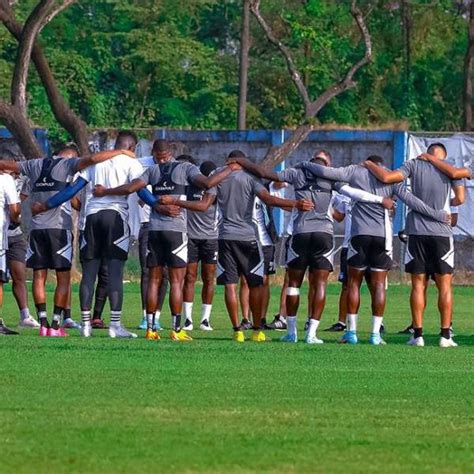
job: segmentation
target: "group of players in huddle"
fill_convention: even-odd
[[[200,329],[209,331],[215,282],[225,286],[225,302],[236,342],[245,342],[245,329],[252,329],[251,341],[268,341],[264,329],[287,330],[281,341],[292,343],[298,342],[297,321],[301,286],[308,271],[308,316],[305,340],[310,345],[323,343],[317,333],[325,305],[328,278],[333,269],[334,243],[334,221],[345,221],[345,235],[341,257],[341,291],[339,320],[331,329],[345,331],[340,342],[356,344],[361,284],[366,277],[372,300],[372,327],[369,343],[381,346],[387,275],[392,265],[392,219],[396,200],[401,200],[409,209],[406,220],[406,271],[411,274],[412,286],[410,299],[412,316],[410,345],[424,346],[423,321],[429,278],[436,282],[441,323],[440,347],[456,347],[450,328],[452,320],[452,282],[454,255],[451,207],[464,204],[464,178],[471,178],[471,170],[448,165],[444,145],[433,143],[424,154],[392,172],[385,168],[381,156],[369,156],[363,163],[333,169],[329,152],[319,149],[311,160],[277,173],[249,160],[240,150],[231,151],[223,168],[207,160],[198,166],[190,155],[173,156],[171,144],[164,139],[153,142],[152,157],[136,158],[137,136],[124,130],[118,134],[114,149],[80,159],[74,146],[66,146],[52,158],[23,161],[0,159],[0,195],[5,212],[0,213],[0,279],[3,284],[11,276],[20,314],[20,327],[39,327],[39,336],[66,337],[65,328],[78,328],[82,336],[91,337],[94,328],[104,328],[102,313],[107,297],[110,305],[109,335],[113,338],[137,338],[121,324],[123,300],[123,275],[132,236],[136,233],[139,243],[143,319],[140,325],[149,340],[159,340],[160,315],[168,284],[172,326],[170,338],[176,341],[191,340],[194,291],[200,263],[203,284]],[[270,295],[269,277],[275,270],[274,258],[277,237],[272,217],[273,206],[291,212],[286,245],[286,271],[279,312],[269,324],[266,319]],[[79,294],[81,313],[81,325],[71,318],[71,269],[73,254],[73,208],[79,211],[79,248],[82,273]],[[45,286],[48,270],[54,270],[57,278],[52,319],[48,320]],[[19,226],[21,200],[29,197],[32,215],[27,244]],[[33,270],[33,295],[38,321],[29,314],[25,281],[25,265]],[[293,186],[294,200],[283,197],[287,185]],[[1,334],[17,334],[1,323]],[[243,321],[239,319],[239,283]],[[138,230],[131,223],[139,216]]]

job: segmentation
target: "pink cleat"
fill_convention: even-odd
[[[70,335],[65,332],[64,328],[55,329],[51,328],[49,328],[48,335],[50,337],[67,337]]]
[[[42,337],[47,337],[49,334],[49,328],[48,328],[45,326],[40,326],[39,335]]]

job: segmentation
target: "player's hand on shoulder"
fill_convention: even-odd
[[[423,161],[429,161],[434,158],[433,156],[427,153],[422,153],[416,158]]]
[[[130,158],[134,158],[136,157],[135,153],[129,150],[121,150],[122,154],[129,156]]]
[[[296,208],[301,211],[310,211],[314,209],[314,204],[312,201],[305,199],[301,199],[296,201]]]
[[[106,195],[105,193],[106,189],[105,187],[99,184],[94,186],[93,193],[92,193],[94,197],[102,197]]]
[[[443,211],[443,223],[451,225],[452,223],[452,217],[451,213],[447,212],[448,211]]]
[[[31,206],[31,211],[33,216],[34,216],[47,211],[48,210],[47,206],[43,203],[39,202],[34,202]]]
[[[388,197],[384,197],[382,200],[382,205],[385,209],[390,210],[394,209],[395,207],[395,201],[392,199]]]

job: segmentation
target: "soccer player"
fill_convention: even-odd
[[[271,195],[257,178],[242,170],[230,175],[217,186],[218,203],[222,216],[219,228],[219,246],[217,283],[225,286],[225,302],[234,330],[234,340],[238,342],[245,342],[245,336],[239,325],[238,311],[237,285],[241,274],[245,277],[249,290],[249,300],[250,308],[253,318],[253,326],[252,341],[259,342],[264,342],[267,338],[261,330],[263,270],[263,257],[252,216],[255,198],[260,198],[266,205],[291,209],[296,208],[301,211],[308,211],[314,208],[313,203],[305,199],[295,200],[282,199]],[[240,150],[235,150],[228,155],[231,162],[251,164]]]
[[[3,284],[8,281],[7,253],[8,245],[8,230],[10,223],[15,224],[19,224],[20,212],[20,201],[13,177],[6,173],[1,173],[0,176],[0,310],[3,305]],[[10,329],[5,326],[2,318],[0,318],[0,335],[17,335],[18,333]]]
[[[372,330],[369,341],[373,345],[380,345],[385,344],[380,334],[386,302],[386,281],[388,272],[392,265],[392,227],[391,218],[387,206],[372,203],[365,203],[357,201],[352,208],[352,215],[351,238],[348,250],[348,280],[347,323],[348,329],[340,342],[354,344],[358,343],[357,332],[357,321],[360,304],[360,287],[367,269],[370,269],[370,277],[372,289]],[[442,211],[437,211],[431,208],[411,194],[401,185],[394,186],[390,185],[382,186],[377,180],[363,165],[351,165],[341,168],[328,168],[315,163],[302,163],[303,169],[316,176],[334,180],[348,182],[351,186],[364,190],[381,197],[384,201],[395,196],[401,199],[410,207],[441,222],[446,221],[450,215]],[[378,156],[370,156],[367,161],[375,167],[382,168],[383,159]]]
[[[147,316],[148,320],[147,339],[157,340],[160,336],[153,329],[153,319],[158,306],[157,293],[162,280],[163,268],[168,266],[170,285],[170,307],[172,315],[172,330],[169,337],[175,341],[187,341],[192,339],[181,327],[181,317],[183,298],[183,287],[188,258],[186,211],[181,211],[177,205],[160,204],[163,198],[168,197],[173,201],[180,200],[180,207],[194,207],[186,202],[186,187],[192,184],[206,189],[210,189],[232,172],[232,167],[227,167],[223,170],[208,177],[202,175],[197,167],[188,162],[180,162],[173,159],[170,144],[165,140],[155,140],[152,151],[156,164],[146,169],[142,175],[129,184],[118,187],[105,187],[97,186],[94,192],[95,196],[110,196],[117,195],[124,196],[142,190],[140,197],[153,208],[151,215],[147,262],[149,269],[149,278],[147,300]],[[152,195],[144,190],[149,184],[152,188]]]
[[[298,310],[300,289],[307,269],[309,269],[309,285],[312,292],[310,305],[311,317],[308,327],[306,338],[307,344],[319,344],[324,343],[316,334],[325,305],[327,280],[333,269],[333,219],[331,206],[332,194],[334,190],[340,190],[360,199],[382,202],[386,205],[393,205],[390,199],[386,199],[356,190],[350,190],[349,186],[337,185],[332,181],[305,174],[303,169],[290,168],[280,173],[271,172],[259,166],[238,161],[246,168],[258,176],[276,181],[285,181],[294,186],[295,196],[313,201],[315,210],[308,214],[300,213],[296,216],[292,237],[289,244],[287,255],[288,274],[287,305],[287,317],[288,333],[282,338],[283,342],[297,342],[296,316]],[[321,167],[329,166],[331,162],[330,154],[324,150],[318,150],[311,161]]]
[[[452,276],[454,269],[453,231],[449,222],[438,222],[415,210],[407,214],[406,229],[408,241],[405,262],[405,270],[411,275],[412,287],[410,300],[414,333],[407,344],[420,347],[424,346],[423,329],[423,318],[426,305],[426,287],[428,275],[433,274],[438,291],[438,307],[440,312],[441,328],[440,347],[457,347],[450,333],[452,318]],[[444,162],[448,154],[443,144],[435,143],[429,146],[426,154],[419,159],[408,160],[402,167],[394,171],[389,171],[368,162],[366,166],[380,181],[387,184],[401,182],[409,178],[413,194],[435,209],[449,211],[451,205],[461,205],[464,201],[464,189],[463,182],[458,180],[464,177],[471,177],[468,169],[456,169]],[[451,190],[453,190],[455,198],[451,200]]]
[[[137,335],[128,331],[121,325],[123,294],[123,268],[128,255],[130,240],[130,230],[128,224],[128,203],[125,197],[115,197],[97,198],[92,196],[87,200],[85,226],[80,245],[81,258],[83,270],[80,286],[80,300],[82,324],[81,335],[88,338],[92,335],[91,318],[91,309],[95,284],[102,260],[106,259],[109,278],[108,293],[111,311],[109,333],[110,338],[133,338]],[[134,157],[137,138],[133,132],[121,131],[116,138],[115,151],[101,152],[112,159],[95,164],[84,170],[74,183],[48,199],[45,203],[37,202],[32,207],[34,213],[52,210],[68,201],[89,183],[93,186],[99,183],[112,187],[130,182],[142,173],[142,167]]]
[[[212,331],[210,319],[214,294],[214,283],[217,263],[218,247],[217,234],[218,210],[216,200],[216,189],[206,190],[193,185],[188,188],[188,201],[203,203],[202,211],[187,209],[188,255],[188,261],[183,292],[183,306],[185,321],[184,330],[193,330],[193,323],[192,314],[195,286],[198,270],[198,263],[201,262],[201,277],[203,285],[201,295],[202,301],[201,312],[200,329],[204,331]],[[216,170],[216,165],[211,161],[205,161],[200,166],[200,172],[205,176],[209,176]]]
[[[70,273],[73,249],[72,244],[72,223],[70,202],[65,205],[54,209],[44,209],[44,213],[33,216],[31,221],[26,266],[33,269],[33,295],[40,324],[40,336],[61,337],[68,336],[60,326],[61,316],[64,317],[69,305],[70,285]],[[32,201],[44,201],[66,187],[69,180],[78,172],[97,162],[109,159],[114,155],[109,152],[104,152],[84,158],[76,158],[76,148],[66,147],[61,150],[61,157],[56,156],[52,158],[27,160],[22,162],[0,160],[0,170],[9,171],[26,176],[29,180],[29,187]],[[57,282],[54,298],[54,307],[51,327],[48,321],[46,307],[46,296],[45,287],[48,269],[55,270]]]

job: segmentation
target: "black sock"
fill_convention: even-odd
[[[415,327],[413,328],[414,332],[414,338],[422,337],[423,335],[423,331],[421,327],[419,328],[415,328]]]
[[[54,305],[53,313],[52,328],[56,330],[59,329],[60,325],[61,315],[63,315],[65,310],[64,308]]]
[[[47,303],[42,303],[40,304],[36,304],[36,309],[39,322],[42,327],[48,327],[49,329],[49,324],[47,319],[46,304]]]
[[[69,308],[67,308],[63,310],[63,321],[67,319],[70,319],[71,317],[71,309]]]
[[[240,326],[234,326],[233,328],[234,332],[241,331],[241,330]]]
[[[94,310],[93,315],[93,319],[96,320],[96,319],[100,320],[102,316],[102,313],[100,311],[96,310]]]
[[[450,328],[441,328],[441,335],[443,338],[450,339],[451,337]]]
[[[181,314],[175,314],[177,315],[172,315],[173,330],[177,332],[179,332],[181,329]]]

